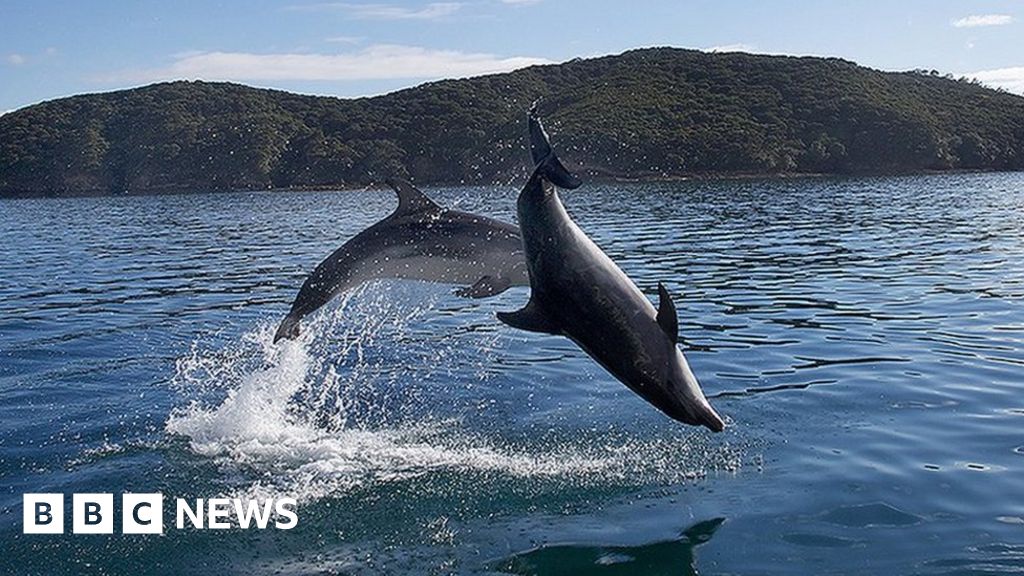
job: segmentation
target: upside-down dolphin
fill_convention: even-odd
[[[305,281],[286,316],[277,329],[274,341],[298,336],[301,319],[325,304],[341,292],[377,278],[410,279],[469,285],[457,291],[460,296],[479,298],[495,295],[514,285],[528,285],[528,279],[519,229],[513,225],[482,216],[441,207],[409,183],[398,179],[390,179],[386,182],[397,192],[399,205],[392,214],[353,237],[317,266]]]
[[[673,419],[692,425],[703,425],[715,432],[724,430],[724,422],[709,404],[677,344],[678,322],[675,306],[663,284],[658,284],[660,302],[657,310],[628,277],[570,218],[551,183],[569,189],[579,186],[579,180],[564,168],[554,153],[534,108],[529,113],[531,152],[536,168],[517,199],[517,214],[525,250],[531,293],[530,300],[524,308],[514,312],[499,312],[497,318],[511,326],[525,330],[567,336],[625,385]]]

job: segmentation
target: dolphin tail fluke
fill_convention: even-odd
[[[535,102],[528,114],[529,122],[530,144],[531,155],[538,172],[546,179],[557,187],[568,189],[578,188],[582,183],[578,176],[566,169],[552,149],[548,135],[544,129],[536,110],[537,106]]]
[[[300,333],[300,317],[291,315],[287,315],[279,326],[275,334],[273,342],[276,343],[281,340],[284,339],[292,340],[298,337]]]
[[[546,179],[557,187],[565,189],[577,189],[582,183],[580,178],[566,169],[555,155],[552,153],[538,168]]]
[[[552,153],[549,138],[541,123],[537,109],[539,101],[535,101],[531,106],[528,113],[530,144],[530,150],[532,159],[535,166],[539,165]]]

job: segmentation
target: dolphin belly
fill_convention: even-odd
[[[361,263],[352,271],[352,279],[347,283],[350,288],[375,279],[392,279],[413,280],[449,284],[465,284],[474,282],[487,273],[489,270],[485,263],[480,261],[423,255],[403,256],[390,256],[385,254],[383,258]]]

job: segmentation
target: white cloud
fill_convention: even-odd
[[[504,4],[520,6],[532,5],[540,3],[543,0],[501,0]]]
[[[282,80],[333,81],[396,79],[433,79],[466,77],[508,71],[532,65],[551,63],[547,59],[531,57],[504,57],[483,53],[472,53],[399,45],[376,44],[354,52],[335,54],[262,54],[227,52],[195,52],[180,54],[171,65],[162,68],[143,70],[127,70],[96,77],[99,82],[148,82],[177,79],[248,81]]]
[[[707,47],[703,49],[706,52],[755,52],[756,48],[752,45],[743,43],[735,43],[733,44],[723,45]]]
[[[1024,95],[1024,66],[979,71],[965,75],[974,78],[991,87],[1002,88],[1006,91]]]
[[[325,42],[333,43],[346,44],[356,44],[361,43],[364,39],[363,37],[355,36],[336,36],[332,37],[325,38]]]
[[[327,10],[342,11],[357,19],[390,20],[426,20],[439,19],[453,14],[463,7],[461,2],[437,2],[429,3],[421,8],[412,8],[393,4],[373,3],[340,3],[327,3],[293,6],[291,9],[320,11]]]
[[[1006,25],[1012,23],[1014,20],[1013,16],[1001,14],[988,14],[984,15],[972,15],[951,21],[953,26],[959,28],[967,28]]]
[[[171,58],[175,60],[181,60],[204,54],[205,52],[198,50],[185,50],[171,54]]]
[[[25,64],[27,60],[26,56],[16,53],[12,53],[6,56],[6,61],[10,64],[15,66],[19,66]]]

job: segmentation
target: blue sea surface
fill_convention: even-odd
[[[494,312],[522,307],[530,291],[521,287],[486,300],[461,300],[449,285],[388,281],[366,284],[315,315],[299,341],[272,345],[273,331],[309,271],[332,250],[396,206],[390,191],[210,193],[184,195],[0,200],[0,574],[25,574],[714,574],[1024,574],[1024,173],[855,178],[764,179],[587,185],[562,197],[579,224],[653,300],[661,280],[675,298],[686,357],[728,427],[721,435],[673,422],[625,388],[565,338],[518,331],[497,322]],[[161,492],[167,497],[164,535],[72,535],[22,535],[23,492]],[[299,523],[293,530],[181,530],[174,528],[173,498],[296,497]],[[515,184],[495,187],[426,189],[439,203],[514,221]]]

